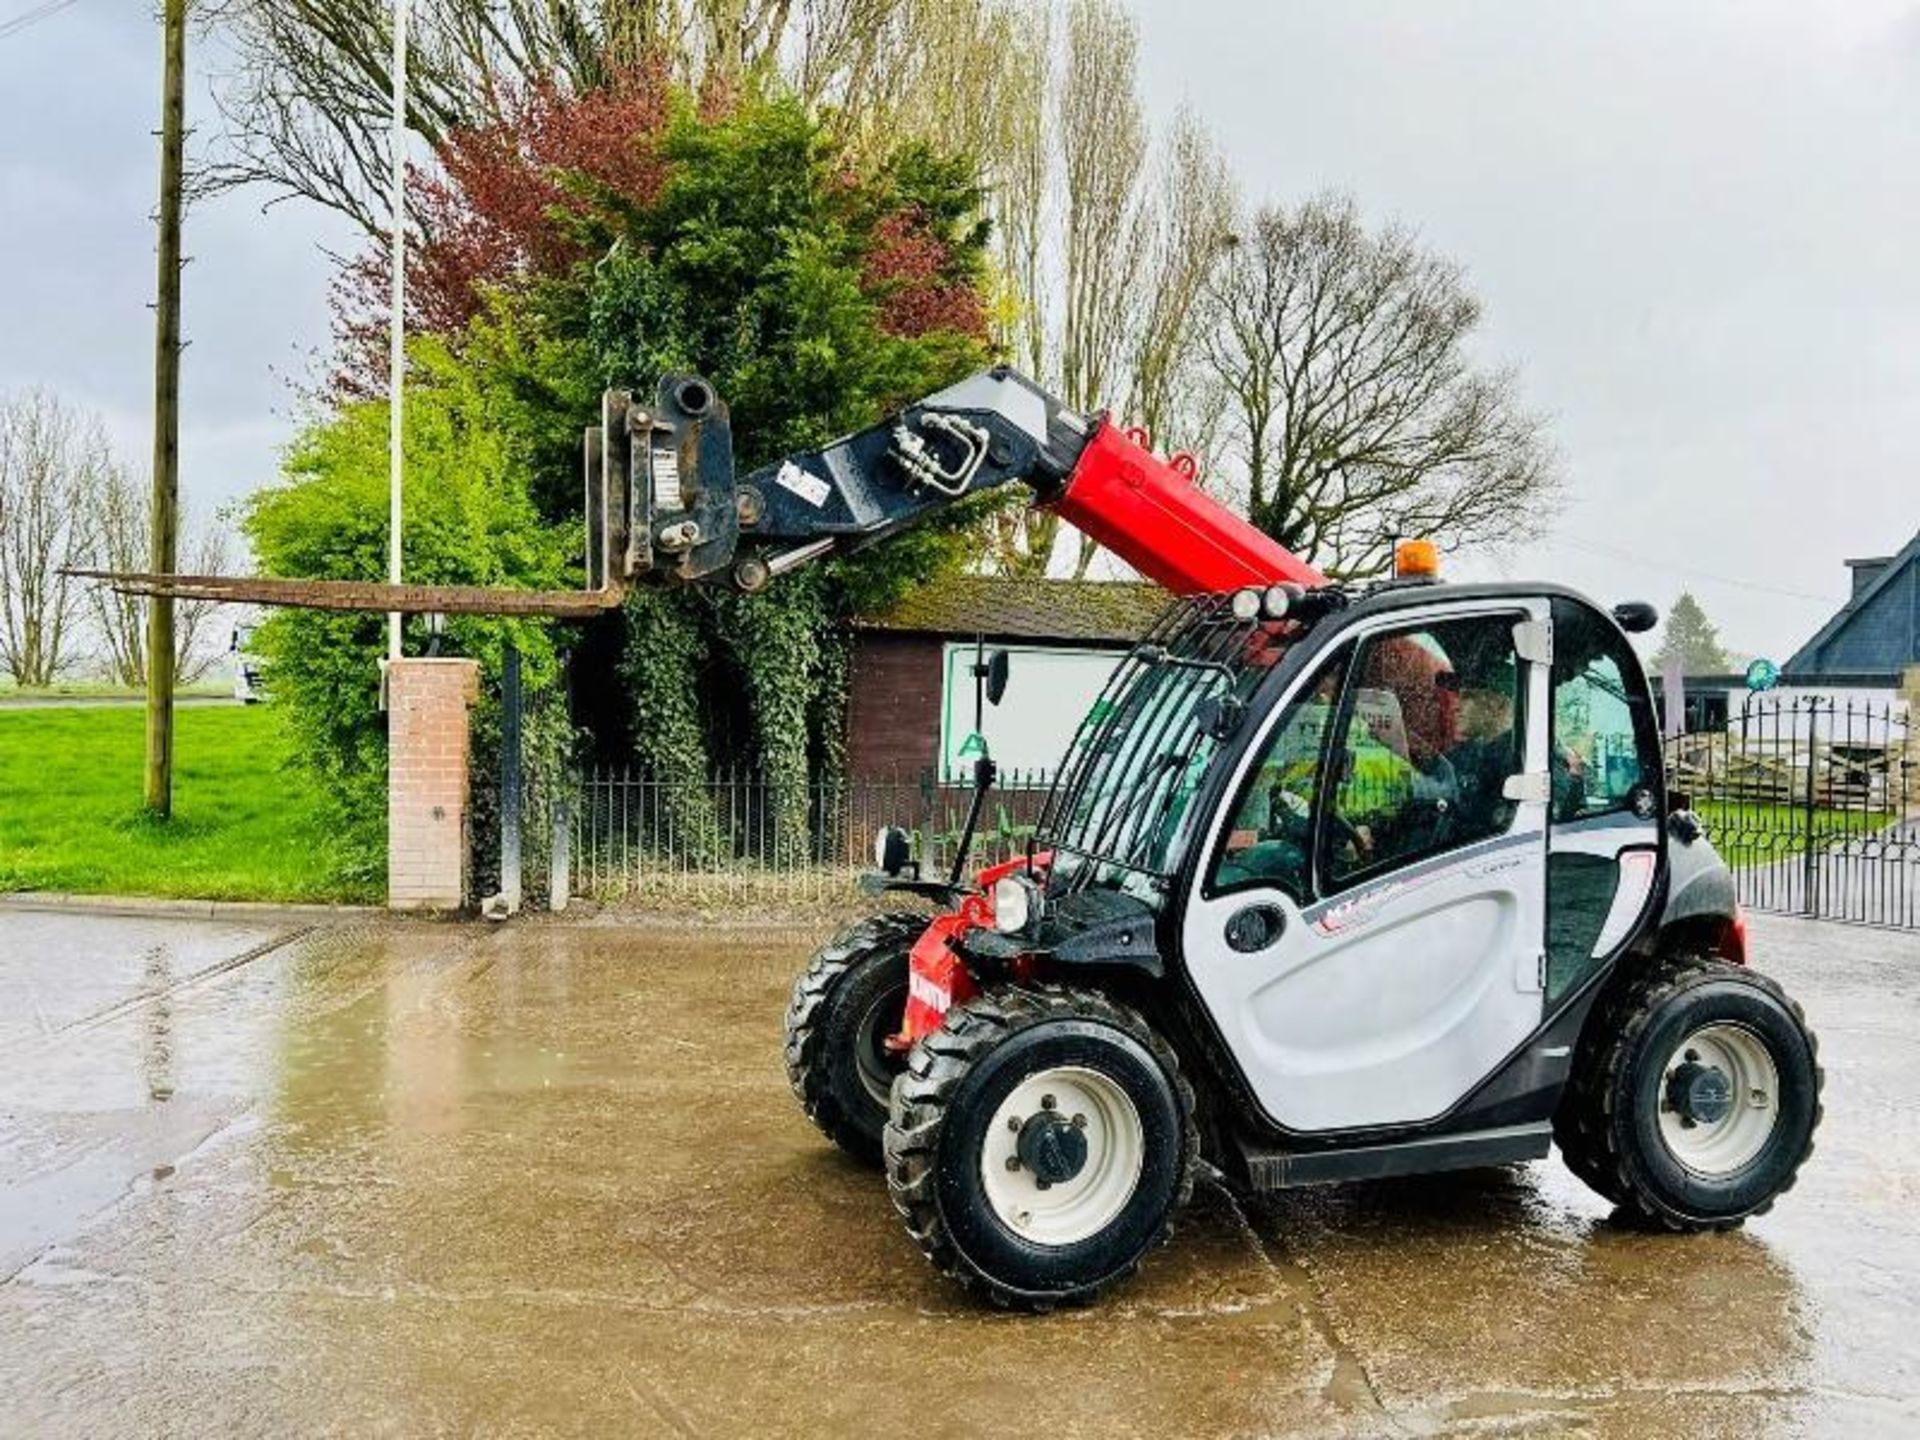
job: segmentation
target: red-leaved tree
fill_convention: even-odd
[[[668,118],[668,82],[662,72],[646,69],[629,72],[608,87],[575,94],[549,82],[513,99],[505,122],[451,132],[437,152],[438,170],[408,175],[420,231],[408,248],[406,323],[411,333],[457,333],[480,311],[485,290],[563,272],[584,257],[574,219],[585,219],[597,194],[644,206],[656,197],[667,170],[657,148]],[[391,267],[386,246],[377,246],[344,262],[331,296],[337,365],[330,384],[337,399],[362,398],[383,391],[387,380],[387,332]]]
[[[514,98],[505,122],[450,132],[436,154],[437,168],[409,177],[420,233],[408,248],[406,321],[410,333],[458,334],[481,310],[487,290],[565,274],[590,254],[585,238],[597,213],[607,207],[645,209],[657,201],[670,169],[663,144],[671,115],[671,81],[658,66],[630,71],[608,87],[576,93],[550,82]],[[883,332],[909,338],[941,331],[986,340],[989,326],[975,276],[924,209],[901,196],[872,220],[859,268],[861,288],[875,305]],[[384,391],[387,380],[390,261],[384,244],[345,261],[331,295],[336,362],[329,389],[336,400],[363,399]],[[723,103],[713,92],[698,97],[701,122],[715,121]],[[834,182],[851,193],[864,183],[849,169]]]
[[[953,277],[953,254],[950,246],[930,228],[923,210],[910,205],[882,217],[874,229],[873,243],[862,270],[862,285],[879,303],[881,328],[888,333],[910,337],[942,330],[986,338],[987,316],[977,287],[969,281]]]

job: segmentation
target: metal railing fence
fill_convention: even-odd
[[[860,873],[871,868],[873,834],[884,825],[903,826],[925,874],[942,876],[953,866],[972,793],[971,785],[927,771],[786,784],[757,770],[726,770],[692,779],[600,766],[568,780],[551,796],[532,786],[536,811],[557,817],[553,837],[570,851],[570,894],[667,908],[736,909],[844,906]],[[1761,695],[1723,725],[1665,741],[1668,786],[1685,795],[1734,871],[1741,901],[1753,908],[1883,926],[1920,929],[1920,748],[1913,743],[1904,706],[1829,698]],[[1045,771],[1004,771],[988,798],[971,858],[972,868],[1021,854],[1034,835],[1052,779]]]
[[[1884,702],[1762,693],[1751,698],[1725,725],[1668,739],[1665,746],[1669,789],[1684,794],[1735,874],[1741,902],[1756,909],[1898,928],[1920,927],[1920,763],[1903,706]]]
[[[581,775],[571,809],[572,894],[602,900],[679,907],[806,905],[845,901],[861,871],[872,868],[873,837],[882,826],[898,825],[910,831],[914,855],[927,875],[944,875],[954,862],[972,793],[970,784],[940,779],[930,770],[917,775],[870,775],[789,785],[756,770],[724,770],[695,780],[601,766]],[[1044,772],[1004,771],[988,796],[969,862],[975,867],[1024,852],[1051,780]]]

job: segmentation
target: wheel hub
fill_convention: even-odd
[[[1695,1125],[1714,1125],[1724,1119],[1732,1108],[1732,1087],[1727,1075],[1720,1068],[1688,1059],[1674,1069],[1667,1081],[1667,1097],[1671,1108],[1686,1121]]]
[[[1044,1110],[1027,1119],[1022,1125],[1016,1143],[1016,1154],[1022,1166],[1032,1172],[1039,1187],[1043,1188],[1073,1180],[1084,1169],[1088,1156],[1088,1144],[1084,1129],[1051,1111]]]
[[[1729,1021],[1703,1025],[1679,1043],[1662,1069],[1658,1121],[1661,1138],[1670,1154],[1686,1169],[1704,1178],[1716,1180],[1735,1175],[1764,1151],[1781,1113],[1779,1070],[1765,1042],[1755,1030]]]
[[[906,985],[890,988],[873,1001],[859,1020],[854,1056],[857,1078],[872,1101],[884,1112],[889,1105],[892,1079],[904,1066],[905,1056],[890,1046],[889,1041],[899,1026],[905,1005]]]
[[[1066,1064],[1028,1074],[998,1104],[980,1141],[979,1176],[989,1207],[1010,1232],[1029,1243],[1050,1246],[1074,1245],[1095,1236],[1124,1211],[1143,1174],[1148,1142],[1139,1112],[1120,1081],[1098,1069]]]

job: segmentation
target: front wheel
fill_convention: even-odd
[[[923,914],[895,913],[872,917],[846,929],[819,950],[794,985],[786,1015],[784,1053],[789,1082],[807,1115],[828,1138],[858,1159],[878,1161],[888,1112],[890,1088],[904,1061],[886,1043],[902,1026],[909,982],[909,950],[929,922]]]
[[[1085,1302],[1130,1272],[1169,1235],[1174,1215],[1192,1194],[1198,1151],[1192,1095],[1170,1048],[1136,1013],[1093,992],[1007,987],[953,1008],[940,1029],[919,1041],[893,1091],[893,1110],[885,1140],[889,1191],[913,1238],[935,1267],[999,1304],[1037,1310]]]
[[[1817,1043],[1800,1010],[1771,979],[1716,959],[1680,957],[1659,961],[1607,999],[1588,1024],[1555,1128],[1572,1169],[1603,1195],[1644,1219],[1677,1230],[1726,1228],[1767,1209],[1795,1180],[1821,1115]]]

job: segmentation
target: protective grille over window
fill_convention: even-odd
[[[1289,623],[1237,618],[1228,595],[1206,595],[1175,602],[1123,660],[1079,727],[1037,827],[1035,846],[1056,851],[1054,886],[1069,888],[1126,875],[1156,879],[1172,873],[1187,838],[1191,803],[1219,746],[1205,722],[1225,705],[1244,702],[1261,677],[1281,658],[1299,630]]]

